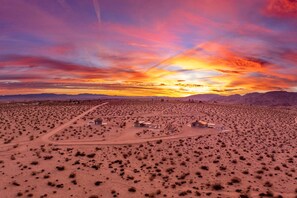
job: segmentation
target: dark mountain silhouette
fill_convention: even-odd
[[[46,93],[42,93],[40,94],[30,94],[10,95],[0,95],[0,102],[22,102],[35,101],[56,100],[86,100],[107,99],[147,99],[151,100],[152,99],[161,100],[161,99],[165,100],[171,99],[167,97],[149,96],[115,96],[100,94],[80,94],[76,95],[60,94]]]
[[[112,96],[101,94],[80,94],[76,95],[60,94],[53,94],[49,93],[35,94],[13,95],[4,95],[0,96],[0,101],[5,102],[35,101],[54,100],[84,100],[107,99],[116,99],[114,98],[123,99],[145,99],[169,100],[174,99],[190,100],[206,102],[217,102],[222,103],[241,104],[264,105],[272,106],[275,105],[280,105],[284,106],[297,105],[297,92],[275,91],[264,93],[250,93],[243,95],[236,94],[228,96],[224,96],[217,94],[202,94],[192,95],[187,97],[181,98],[158,97],[132,96],[134,97],[124,96]]]
[[[58,94],[47,93],[44,93],[40,94],[33,94],[15,95],[4,95],[0,96],[0,101],[32,101],[51,100],[83,100],[98,99],[106,97],[108,97],[107,95],[97,94],[80,94],[76,95]]]
[[[237,94],[238,95],[223,96],[216,94],[201,94],[189,96],[184,98],[184,99],[189,100],[201,101],[218,102],[226,103],[243,104],[264,105],[282,105],[284,106],[297,105],[297,94],[296,92],[276,91],[270,91],[272,92],[262,93],[250,93],[243,95],[242,96]]]

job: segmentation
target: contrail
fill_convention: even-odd
[[[101,24],[101,17],[100,8],[99,1],[97,0],[93,0],[94,9],[98,20],[99,24]]]
[[[183,55],[195,50],[199,49],[199,46],[195,46],[195,47],[187,49],[174,55],[167,58],[153,65],[149,68],[148,68],[146,72],[148,72],[153,69],[173,59],[181,55]],[[167,67],[165,66],[161,67],[163,68]]]

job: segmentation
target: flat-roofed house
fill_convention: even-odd
[[[134,127],[150,127],[151,126],[151,122],[139,121],[138,120],[134,122]]]
[[[207,127],[210,128],[215,128],[215,124],[213,123],[207,123]]]

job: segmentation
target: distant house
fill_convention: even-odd
[[[191,124],[191,127],[199,127],[203,128],[207,127],[207,122],[203,121],[199,121],[197,120]]]
[[[94,121],[95,125],[102,125],[103,121],[101,118],[98,118]]]
[[[210,128],[215,128],[215,124],[213,123],[208,123],[204,121],[197,120],[191,124],[191,127],[194,127],[207,128],[205,127]]]
[[[151,126],[151,122],[139,121],[138,120],[134,122],[134,127],[150,127]]]
[[[215,128],[215,124],[213,123],[207,123],[207,127],[210,128]]]

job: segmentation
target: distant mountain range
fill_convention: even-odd
[[[272,92],[260,93],[250,93],[243,95],[235,94],[237,95],[224,96],[216,94],[200,94],[190,96],[183,98],[187,100],[202,101],[214,102],[225,103],[243,104],[264,105],[269,105],[267,106],[276,105],[280,105],[284,106],[297,105],[297,92],[275,91],[270,91]]]
[[[60,94],[42,93],[40,94],[34,94],[14,95],[0,95],[0,101],[13,101],[17,102],[22,101],[35,101],[54,100],[89,100],[98,99],[106,97],[110,97],[110,96],[99,94],[80,94],[76,95]]]
[[[297,92],[275,91],[270,92],[262,93],[250,93],[243,95],[235,94],[237,95],[224,96],[217,94],[199,94],[181,98],[157,97],[145,97],[137,96],[133,97],[123,96],[112,96],[101,94],[80,94],[76,95],[60,94],[51,94],[47,93],[37,94],[13,95],[0,95],[0,101],[5,102],[35,101],[54,100],[85,100],[108,99],[138,99],[142,98],[157,99],[175,99],[187,101],[188,100],[207,102],[229,103],[238,104],[242,104],[265,105],[269,106],[276,105],[280,105],[284,106],[297,105]]]
[[[0,95],[0,102],[20,102],[37,101],[58,100],[86,100],[107,99],[141,99],[145,98],[146,99],[162,98],[164,99],[169,97],[165,97],[149,96],[147,97],[143,96],[113,96],[101,94],[79,94],[75,95],[63,94],[43,93],[40,94],[30,94],[10,95]]]

